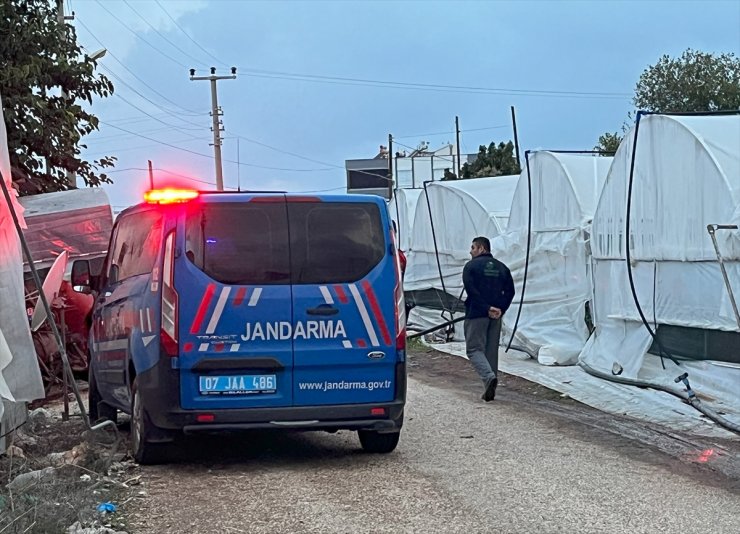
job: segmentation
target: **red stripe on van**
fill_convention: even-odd
[[[339,301],[343,304],[347,304],[348,302],[348,298],[342,287],[339,285],[335,285],[334,288],[337,294]]]
[[[234,301],[234,306],[238,306],[242,304],[246,295],[247,289],[244,287],[240,287],[237,291]]]
[[[190,334],[196,334],[199,332],[206,313],[210,305],[215,289],[215,284],[209,284],[207,287],[198,309],[190,330]]]
[[[385,322],[376,297],[374,292],[371,286],[366,279],[362,284],[364,290],[367,295],[374,317],[380,328],[383,339],[386,345],[391,345],[391,339],[389,331]]]

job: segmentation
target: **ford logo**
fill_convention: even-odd
[[[385,357],[385,353],[380,351],[374,351],[367,354],[368,358],[376,360],[382,359]]]

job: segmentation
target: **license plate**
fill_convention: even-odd
[[[199,387],[201,395],[242,395],[272,393],[276,392],[276,375],[227,375],[225,376],[203,376],[199,377]]]

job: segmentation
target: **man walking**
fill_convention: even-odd
[[[490,251],[490,241],[485,237],[475,237],[472,242],[470,253],[472,258],[465,266],[463,272],[463,283],[468,296],[465,303],[466,311],[464,330],[466,345],[466,353],[473,366],[483,381],[485,389],[482,398],[487,402],[494,400],[497,385],[498,353],[501,329],[501,318],[512,302],[515,292],[512,276],[507,266],[493,257]]]

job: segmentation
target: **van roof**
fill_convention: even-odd
[[[210,203],[232,202],[242,200],[246,201],[255,198],[266,198],[287,197],[288,200],[320,201],[335,202],[339,201],[354,202],[371,202],[379,205],[385,203],[384,199],[376,195],[362,194],[329,194],[293,193],[282,191],[253,191],[249,190],[241,191],[192,190],[198,193],[198,201]],[[121,211],[118,216],[119,218],[142,210],[153,204],[142,201]],[[181,203],[186,204],[191,201]]]

